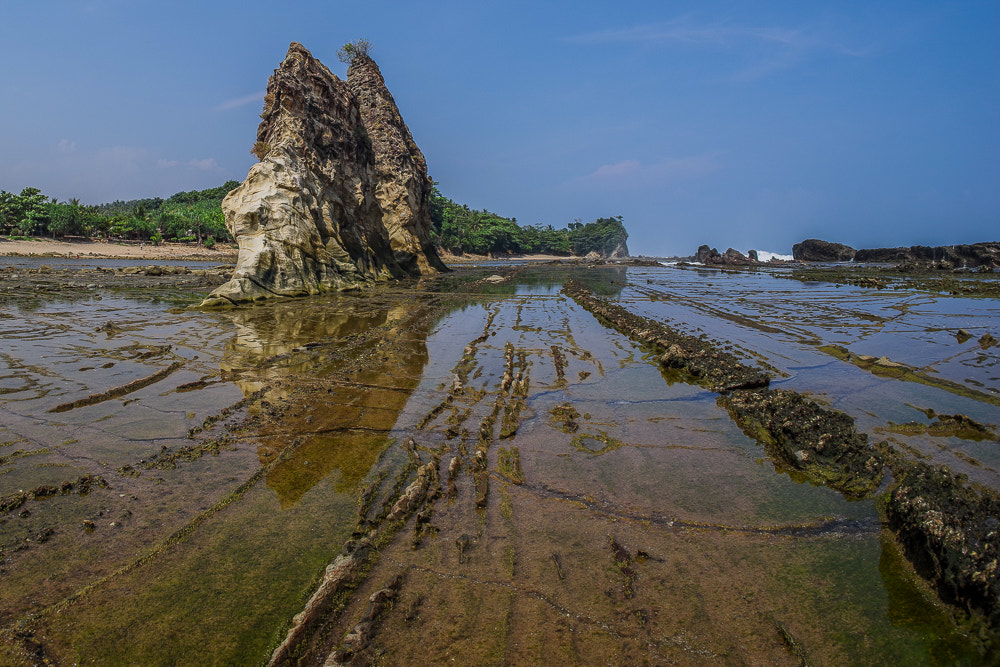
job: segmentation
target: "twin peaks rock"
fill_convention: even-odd
[[[226,223],[240,247],[233,278],[213,291],[201,305],[207,307],[231,305],[276,296],[296,296],[356,288],[375,281],[447,271],[430,240],[430,194],[432,186],[423,155],[416,146],[374,61],[365,55],[354,58],[345,84],[300,44],[293,41],[283,62],[269,79],[255,151],[260,159],[242,183],[222,201]]]

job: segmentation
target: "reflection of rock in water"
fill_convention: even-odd
[[[272,462],[276,456],[287,456],[267,475],[267,484],[278,496],[284,508],[296,503],[308,490],[333,474],[337,492],[352,491],[368,472],[390,440],[393,428],[413,389],[417,386],[428,358],[425,341],[431,320],[421,317],[422,310],[410,303],[404,305],[389,299],[343,297],[270,304],[229,314],[240,329],[227,347],[222,369],[240,374],[236,381],[247,395],[261,390],[258,455],[262,465]],[[284,452],[292,444],[297,445],[291,453]]]

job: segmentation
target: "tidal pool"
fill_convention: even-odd
[[[183,310],[201,296],[117,293],[42,300],[0,296],[0,559],[0,663],[265,664],[317,587],[326,565],[367,534],[376,541],[364,573],[318,617],[315,631],[283,660],[321,665],[328,656],[363,663],[558,664],[989,664],[899,553],[872,500],[854,501],[790,475],[735,425],[715,394],[663,371],[649,351],[610,329],[559,291],[570,276],[635,312],[719,341],[745,359],[774,369],[778,384],[819,398],[851,415],[872,438],[889,437],[996,488],[995,442],[890,431],[891,424],[932,421],[927,412],[965,414],[997,431],[998,406],[952,390],[874,374],[822,349],[830,344],[908,364],[989,395],[997,392],[996,347],[976,350],[955,340],[951,330],[986,332],[999,321],[996,302],[804,284],[764,274],[732,274],[673,267],[515,267],[468,269],[434,280],[214,312]],[[403,521],[385,518],[420,464],[435,463],[441,487]]]

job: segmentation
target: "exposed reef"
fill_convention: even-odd
[[[891,465],[896,481],[885,496],[884,511],[890,527],[895,531],[906,554],[918,572],[932,582],[942,598],[974,617],[980,616],[995,630],[1000,627],[1000,593],[997,576],[997,563],[1000,556],[1000,497],[994,492],[969,485],[963,475],[953,475],[945,468],[937,468],[922,462],[898,461]]]
[[[856,431],[853,419],[844,413],[825,409],[793,391],[769,390],[739,391],[720,397],[719,402],[728,409],[734,420],[746,434],[763,443],[770,456],[853,498],[867,497],[877,489],[884,476],[883,456],[869,443],[866,435]]]
[[[301,45],[293,41],[283,62],[270,78],[254,151],[262,161],[253,166],[242,184],[227,195],[222,204],[227,226],[239,244],[239,255],[233,277],[204,300],[202,306],[222,306],[276,296],[297,296],[353,288],[376,281],[440,271],[445,268],[427,240],[430,226],[427,168],[395,106],[379,111],[392,117],[392,125],[380,122],[381,116],[360,106],[384,105],[392,100],[373,61],[354,66],[354,82],[350,85],[334,75]],[[365,123],[371,121],[375,141]]]
[[[586,287],[573,279],[564,284],[563,292],[589,311],[625,334],[655,348],[661,355],[660,363],[663,367],[677,369],[692,375],[699,384],[719,393],[738,389],[767,387],[771,378],[758,369],[744,365],[731,353],[718,349],[706,340],[678,332],[665,325],[631,313],[622,307],[594,297]]]

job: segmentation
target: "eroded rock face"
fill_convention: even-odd
[[[378,192],[405,189],[388,170],[377,171],[375,152],[354,91],[300,45],[293,41],[283,62],[269,80],[256,148],[261,161],[251,169],[245,181],[222,201],[227,226],[241,247],[232,279],[215,290],[201,305],[219,306],[276,296],[295,296],[353,288],[376,281],[445,269],[435,254],[428,260],[428,244],[407,250],[416,257],[401,263],[396,257]],[[417,197],[396,203],[391,219],[407,218],[414,229],[430,229],[428,202]],[[427,179],[422,155],[412,171],[398,180]],[[401,211],[407,204],[412,208],[406,217]]]
[[[358,101],[363,122],[370,137],[375,159],[376,185],[375,193],[382,211],[382,217],[396,261],[408,272],[426,273],[435,270],[446,270],[430,240],[430,201],[433,184],[427,174],[426,161],[402,119],[377,65],[369,56],[362,55],[355,58],[348,70],[348,85]]]

